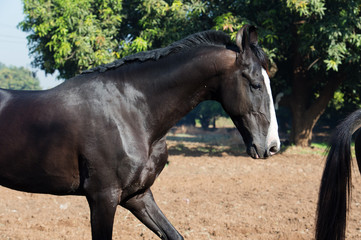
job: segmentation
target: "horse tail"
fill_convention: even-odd
[[[346,213],[349,208],[349,202],[351,195],[351,140],[353,134],[357,129],[361,127],[361,109],[351,114],[342,122],[338,125],[332,137],[331,143],[324,170],[321,182],[317,210],[316,228],[315,239],[318,240],[345,240],[346,218]]]

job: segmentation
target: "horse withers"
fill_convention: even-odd
[[[258,39],[255,27],[247,25],[238,31],[235,43],[225,33],[214,31],[197,33],[164,48],[136,54],[87,71],[67,81],[52,89],[44,91],[22,91],[0,90],[0,185],[18,190],[35,193],[45,193],[59,195],[85,195],[91,210],[92,240],[110,240],[112,236],[114,216],[118,205],[130,210],[135,216],[162,239],[184,239],[166,218],[154,201],[150,188],[164,167],[167,161],[166,132],[179,120],[203,100],[218,100],[231,118],[242,136],[247,147],[247,153],[253,158],[266,158],[274,154],[279,150],[280,144],[269,79],[267,72],[267,59],[265,54],[257,43]]]

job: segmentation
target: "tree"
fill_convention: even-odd
[[[25,19],[18,25],[22,30],[29,33],[28,38],[30,53],[34,58],[33,65],[42,69],[47,73],[53,73],[58,69],[60,78],[69,79],[82,71],[114,60],[132,53],[151,49],[166,45],[187,35],[198,31],[201,27],[201,22],[195,21],[190,25],[193,20],[197,20],[198,14],[204,10],[202,1],[193,0],[186,4],[181,1],[175,1],[170,5],[166,2],[161,0],[133,1],[111,0],[23,0]]]
[[[185,125],[196,126],[196,120],[199,120],[201,126],[204,130],[208,130],[209,129],[209,125],[213,125],[213,128],[216,128],[216,120],[220,117],[224,116],[226,117],[227,115],[220,104],[218,102],[214,101],[205,101],[196,107],[189,113],[178,122],[177,125]]]
[[[218,118],[222,116],[226,116],[226,114],[220,104],[214,101],[205,101],[205,102],[199,105],[194,109],[196,118],[200,120],[201,126],[204,130],[208,129],[210,124],[212,124],[214,128],[216,127],[215,123]]]
[[[289,34],[281,34],[282,30],[274,24],[263,26],[271,32],[273,28],[277,29],[279,39],[276,43],[281,44],[287,41],[286,48],[279,48],[274,52],[279,54],[276,60],[278,65],[280,80],[278,80],[279,87],[289,92],[283,100],[284,105],[288,106],[292,113],[292,125],[291,140],[297,145],[306,146],[310,144],[312,137],[312,130],[316,123],[341,84],[359,85],[361,36],[360,1],[303,1],[288,0],[287,5],[288,10],[286,15],[280,19],[284,22],[289,19],[288,24]],[[284,11],[278,11],[277,15],[281,17],[279,13]]]
[[[273,81],[274,93],[284,92],[285,96],[280,103],[290,108],[292,115],[292,121],[291,140],[295,145],[308,146],[312,138],[312,131],[317,121],[326,108],[337,89],[344,90],[339,86],[347,84],[359,89],[361,38],[361,20],[360,15],[361,1],[320,0],[246,1],[242,0],[233,2],[226,16],[220,19],[217,23],[224,29],[235,29],[238,22],[247,21],[258,26],[262,44],[266,49],[271,59],[272,64],[277,66],[278,71]]]
[[[39,81],[30,70],[26,69],[22,67],[7,67],[4,65],[0,63],[0,86],[1,88],[17,90],[40,90],[40,83]]]
[[[215,123],[217,119],[218,118],[222,116],[226,116],[226,115],[220,104],[216,102],[212,101],[206,101],[198,106],[196,110],[197,110],[197,115],[200,121],[201,125],[204,130],[208,129],[210,124],[213,124],[214,129],[216,127]]]
[[[115,60],[117,56],[117,52],[119,48],[119,42],[116,37],[123,17],[121,12],[122,8],[122,0],[23,0],[24,6],[25,19],[18,25],[22,30],[30,33],[27,37],[30,49],[30,53],[34,58],[32,65],[52,74],[57,70],[60,72],[59,77],[66,79],[75,75],[86,69]]]
[[[261,43],[270,58],[273,87],[273,93],[284,92],[285,96],[280,103],[288,107],[292,115],[291,141],[297,145],[308,146],[312,138],[312,129],[332,98],[337,89],[343,92],[347,88],[339,86],[346,84],[359,87],[361,35],[361,20],[360,16],[361,0],[229,0],[221,1],[177,0],[173,1],[155,0],[139,0],[133,1],[105,0],[23,0],[26,19],[19,25],[23,30],[31,33],[28,38],[31,48],[31,52],[35,57],[33,64],[51,73],[58,69],[62,78],[73,76],[83,70],[131,53],[162,47],[191,33],[213,28],[227,32],[234,38],[237,30],[245,23],[257,25]]]

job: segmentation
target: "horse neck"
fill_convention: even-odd
[[[142,77],[138,78],[138,83],[136,87],[145,95],[149,116],[148,124],[152,125],[149,129],[154,129],[154,137],[157,138],[161,137],[184,116],[194,108],[201,102],[205,100],[213,99],[213,95],[217,90],[221,78],[217,75],[226,67],[235,62],[235,52],[222,48],[215,48],[206,48],[200,49],[188,54],[180,54],[166,57],[155,62],[151,62],[147,64],[139,64],[144,69],[139,69]]]

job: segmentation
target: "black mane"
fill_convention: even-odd
[[[104,72],[108,70],[116,68],[128,63],[133,62],[144,62],[150,60],[157,60],[165,56],[180,52],[180,51],[186,49],[190,49],[199,46],[222,46],[239,51],[239,48],[231,41],[230,37],[226,33],[219,31],[210,30],[193,34],[183,39],[173,43],[166,47],[138,53],[131,55],[125,57],[108,64],[103,65],[87,70],[83,71],[82,74],[97,72]],[[261,62],[264,67],[268,66],[267,65],[267,59],[266,55],[259,45],[252,45],[251,48],[253,52]]]

